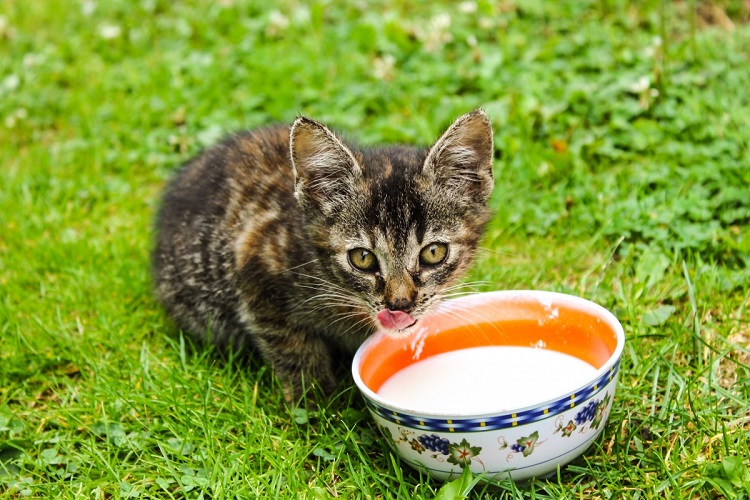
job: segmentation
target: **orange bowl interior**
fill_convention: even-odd
[[[588,311],[580,309],[564,301],[543,304],[535,298],[523,297],[468,304],[460,309],[446,308],[424,319],[417,332],[406,338],[398,338],[382,335],[362,355],[359,367],[360,376],[365,385],[376,393],[386,380],[409,365],[434,355],[466,348],[490,346],[511,346],[545,348],[574,356],[589,363],[597,369],[602,367],[616,351],[617,337],[615,330],[609,323]],[[415,358],[414,342],[421,343],[421,352]],[[423,345],[415,336],[424,335]]]

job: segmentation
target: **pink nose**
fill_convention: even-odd
[[[415,323],[417,321],[407,313],[402,311],[395,311],[388,309],[383,309],[377,315],[378,319],[383,327],[389,329],[401,330]]]

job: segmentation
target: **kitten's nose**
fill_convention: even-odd
[[[407,313],[411,311],[414,305],[414,301],[409,299],[405,297],[399,297],[390,301],[386,300],[386,306],[388,310],[395,311],[402,311]]]
[[[386,284],[384,300],[388,310],[395,311],[401,311],[409,313],[414,307],[418,292],[414,284],[411,279],[394,280]]]

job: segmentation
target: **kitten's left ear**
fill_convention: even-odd
[[[290,133],[290,150],[295,179],[295,195],[301,203],[313,202],[317,207],[329,212],[337,201],[346,200],[355,179],[362,175],[362,169],[352,153],[340,139],[323,124],[306,117],[300,117],[295,120]]]
[[[494,153],[492,125],[489,118],[485,112],[479,109],[460,117],[447,129],[430,150],[424,164],[424,172],[433,179],[441,187],[456,195],[482,199],[483,203],[488,199],[494,186],[492,168]]]

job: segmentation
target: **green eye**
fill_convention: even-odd
[[[443,262],[447,256],[448,252],[448,245],[443,243],[431,243],[421,250],[419,258],[420,264],[428,266],[434,266]]]
[[[375,272],[379,268],[376,256],[369,250],[362,248],[356,248],[349,251],[348,254],[350,264],[357,269],[364,272]]]

